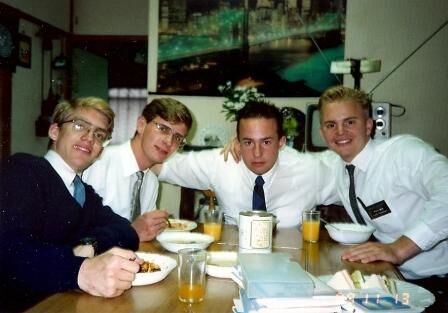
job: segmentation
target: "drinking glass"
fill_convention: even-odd
[[[214,237],[215,241],[219,241],[221,237],[222,227],[222,222],[223,216],[221,211],[219,210],[207,210],[205,211],[204,212],[204,233],[210,235]]]
[[[304,241],[309,242],[314,242],[312,243],[318,242],[319,238],[320,226],[320,211],[312,210],[308,210],[310,211],[304,211],[302,214],[302,237]]]
[[[178,296],[180,301],[187,303],[195,303],[200,302],[203,300],[205,293],[205,273],[207,254],[205,250],[195,248],[179,249],[178,256],[179,263],[178,270]]]

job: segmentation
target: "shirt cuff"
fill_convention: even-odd
[[[424,223],[418,223],[404,233],[404,237],[405,236],[409,238],[423,250],[428,250],[434,246],[440,239],[438,237],[428,225]]]

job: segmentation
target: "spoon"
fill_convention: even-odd
[[[322,218],[320,218],[321,221],[333,228],[339,231],[341,231],[341,229],[335,226],[326,220]]]
[[[169,217],[167,218],[166,219],[168,226],[168,228],[172,228],[172,226],[170,222]]]

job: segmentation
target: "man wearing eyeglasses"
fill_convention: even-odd
[[[109,206],[118,214],[131,221],[139,236],[140,241],[148,241],[153,239],[165,229],[168,212],[161,210],[155,210],[159,184],[157,178],[148,168],[165,161],[171,154],[184,145],[185,139],[192,124],[192,117],[186,106],[177,100],[170,98],[158,98],[151,101],[143,110],[142,114],[137,120],[136,131],[133,138],[121,144],[106,147],[101,156],[90,168],[83,173],[83,179],[94,187],[103,198],[104,203]]]
[[[101,199],[90,186],[81,182],[80,175],[100,154],[113,129],[114,114],[106,102],[98,98],[88,97],[58,104],[53,115],[53,121],[49,128],[50,148],[44,158],[22,153],[13,155],[2,164],[0,176],[0,312],[22,311],[50,294],[72,289],[80,289],[94,296],[115,297],[129,289],[141,262],[133,251],[138,248],[138,235],[127,220],[116,214],[108,207],[103,205]]]

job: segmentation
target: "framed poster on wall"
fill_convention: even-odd
[[[229,81],[237,85],[239,81],[248,79],[256,81],[258,90],[269,97],[316,97],[327,87],[340,83],[340,77],[330,74],[331,61],[344,59],[344,44],[346,0],[313,1],[271,0],[160,0],[150,9],[149,72],[149,91],[161,94],[174,94],[219,96],[218,86],[222,85]]]
[[[31,68],[31,37],[22,34],[18,34],[18,56],[17,65],[27,68]]]

